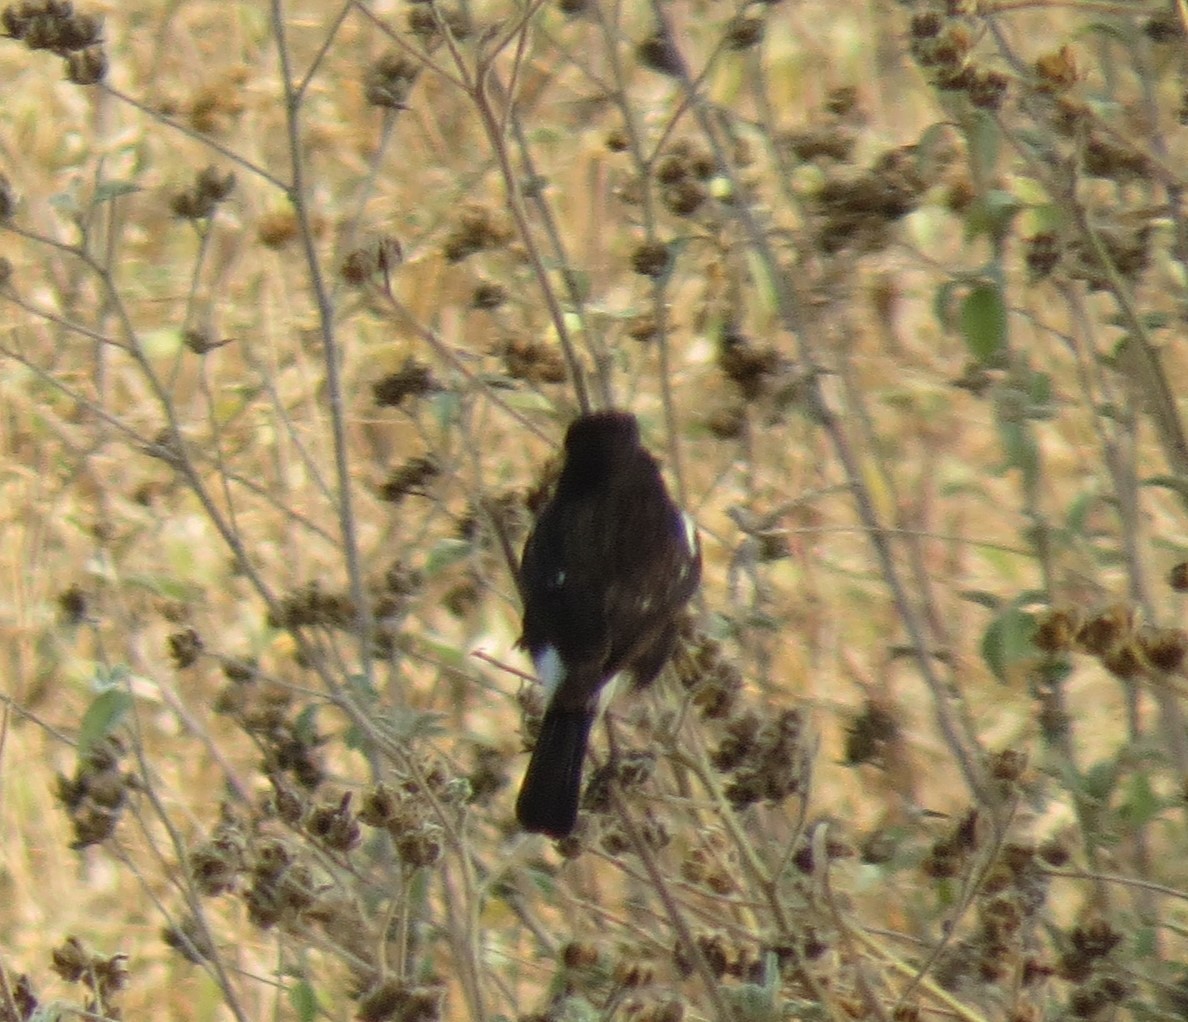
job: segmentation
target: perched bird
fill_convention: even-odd
[[[546,693],[547,707],[515,808],[523,829],[560,839],[573,831],[577,818],[584,756],[603,687],[621,671],[630,676],[637,688],[653,682],[676,647],[678,614],[700,584],[701,558],[695,529],[669,496],[656,461],[641,445],[638,421],[630,413],[607,411],[579,416],[567,430],[563,466],[552,496],[539,515],[525,545],[518,576],[524,607],[521,646],[529,652]]]

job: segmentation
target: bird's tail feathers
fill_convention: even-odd
[[[592,708],[575,710],[550,708],[546,712],[516,803],[516,815],[523,829],[529,832],[545,834],[556,839],[568,836],[575,828],[581,791],[583,764],[589,736],[596,714]]]

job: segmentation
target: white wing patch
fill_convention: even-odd
[[[564,680],[566,673],[564,665],[555,646],[549,644],[533,659],[538,680],[545,689],[546,702],[551,702],[553,695]]]
[[[688,514],[682,513],[681,516],[685,532],[685,540],[688,551],[691,556],[695,556],[699,545],[697,528],[695,522]]]

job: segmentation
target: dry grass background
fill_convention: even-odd
[[[189,3],[118,6],[23,2],[5,8],[0,121],[0,516],[5,672],[0,785],[0,1016],[363,1019],[1185,1018],[1188,744],[1182,716],[1188,451],[1179,415],[1188,227],[1183,213],[1185,12],[1179,4],[503,3]],[[657,692],[615,703],[578,835],[556,847],[516,833],[510,809],[533,713],[504,541],[517,549],[565,423],[581,406],[576,365],[591,403],[632,408],[703,533],[707,578],[682,651]]]

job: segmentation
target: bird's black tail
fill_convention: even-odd
[[[596,715],[593,710],[566,710],[549,708],[546,712],[516,803],[516,816],[524,830],[534,833],[542,833],[556,839],[568,836],[575,828],[581,790],[582,770],[589,734]]]

